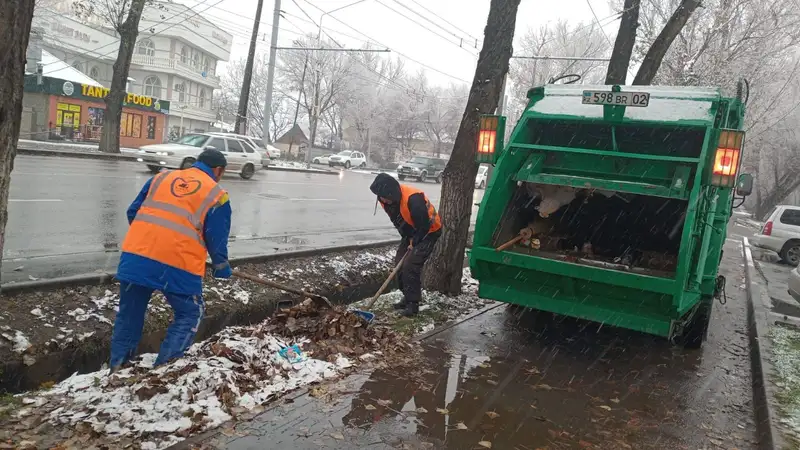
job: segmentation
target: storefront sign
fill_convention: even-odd
[[[51,28],[54,32],[63,36],[86,42],[90,42],[91,40],[88,34],[72,28],[66,25],[56,22],[51,22]]]
[[[220,41],[221,42],[225,45],[229,44],[228,43],[228,39],[222,35],[216,32],[217,31],[212,31],[212,37]]]
[[[60,96],[74,98],[83,100],[104,101],[109,92],[108,88],[72,82],[61,79],[48,77],[43,77],[42,84],[38,84],[35,75],[25,77],[25,92],[40,92]],[[164,114],[169,114],[170,102],[149,96],[131,93],[127,93],[123,101],[123,106],[138,109],[157,112]]]

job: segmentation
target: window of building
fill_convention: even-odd
[[[83,68],[81,63],[80,61],[76,61],[72,63],[72,67],[77,70],[81,72],[83,72]]]
[[[198,97],[198,103],[199,107],[204,108],[206,103],[206,92],[204,88],[201,88]]]
[[[208,57],[204,56],[203,58],[202,69],[207,76],[210,68],[210,62]]]
[[[161,82],[158,76],[147,76],[144,81],[144,95],[153,97],[157,98],[161,98]]]
[[[178,93],[178,100],[181,104],[185,102],[185,85],[182,81],[181,83],[179,83],[174,86],[174,90]]]
[[[142,39],[137,45],[136,50],[138,54],[152,57],[155,56],[155,46],[153,42],[149,39]]]
[[[192,66],[196,68],[198,68],[200,65],[199,57],[200,59],[199,53],[195,52],[194,52],[192,56]]]
[[[156,117],[150,116],[149,115],[147,122],[147,140],[151,140],[155,139],[156,131]]]
[[[122,113],[120,132],[120,137],[126,137],[139,138],[141,137],[142,123],[142,115],[125,112]]]
[[[79,133],[81,117],[81,105],[62,103],[57,103],[56,114],[56,124],[57,132],[68,139],[73,139],[76,133]]]
[[[188,63],[189,57],[189,51],[188,47],[184,46],[181,49],[181,62],[184,63]]]
[[[94,67],[91,67],[89,75],[90,77],[96,80],[98,79],[100,75],[100,71],[98,67],[96,66],[92,66]]]

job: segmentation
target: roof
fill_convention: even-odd
[[[104,87],[100,83],[71,66],[65,62],[57,58],[42,48],[41,62],[43,69],[43,76],[62,79],[66,81],[101,87]]]
[[[295,123],[292,128],[277,139],[275,143],[286,144],[290,144],[308,143],[309,141],[307,133],[303,129],[299,124]]]
[[[624,116],[625,120],[668,122],[713,122],[714,118],[712,107],[722,98],[719,88],[707,87],[634,86],[620,86],[622,92],[650,92],[650,100],[647,107],[626,107]],[[610,92],[610,86],[602,85],[545,85],[544,90],[544,97],[531,106],[527,111],[539,115],[577,116],[594,119],[603,119],[605,108],[599,105],[581,103],[584,91],[597,91]]]

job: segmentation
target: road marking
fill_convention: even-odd
[[[59,199],[10,199],[7,201],[12,202],[60,202],[63,200]]]

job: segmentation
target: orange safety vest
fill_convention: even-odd
[[[405,222],[415,228],[411,213],[408,207],[408,200],[411,195],[421,193],[425,199],[428,209],[428,213],[431,223],[429,233],[435,232],[441,229],[442,227],[441,219],[436,210],[423,191],[410,186],[401,184],[400,187],[401,192],[400,209],[400,213]]]
[[[205,273],[207,251],[203,236],[203,230],[206,214],[210,208],[218,202],[225,192],[214,179],[198,168],[192,168],[160,173],[153,178],[146,198],[138,211],[122,244],[122,251],[142,256],[202,277]]]

